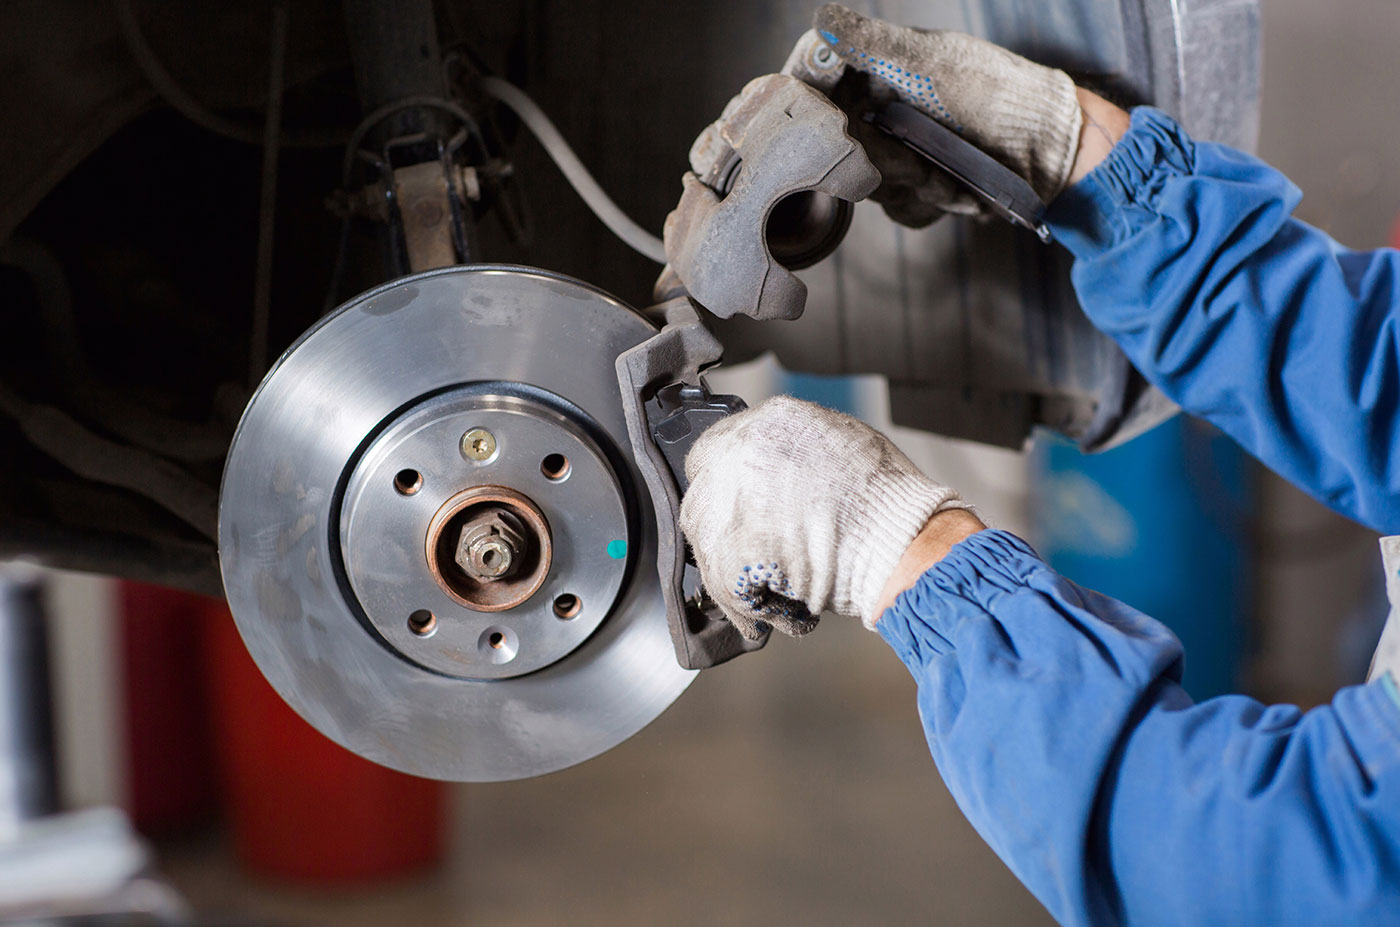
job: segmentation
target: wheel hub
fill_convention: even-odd
[[[529,673],[564,657],[589,636],[612,608],[623,582],[629,537],[626,504],[619,479],[604,455],[570,416],[539,401],[505,394],[510,384],[487,383],[434,396],[408,410],[373,440],[353,470],[341,509],[341,548],[350,585],[368,620],[387,643],[408,659],[434,671],[476,679],[497,679]],[[473,432],[488,434],[493,451],[477,460],[462,451]],[[566,619],[557,616],[553,602],[564,595],[581,604]],[[431,632],[418,631],[412,616],[426,609],[436,618]],[[557,456],[568,462],[562,475],[548,468]],[[415,488],[405,495],[405,481]]]

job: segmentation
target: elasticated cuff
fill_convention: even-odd
[[[972,614],[987,614],[997,598],[1025,588],[1031,576],[1048,568],[1026,541],[1004,531],[984,530],[969,537],[953,547],[949,554],[927,571],[912,587],[901,594],[879,619],[876,629],[909,667],[924,666],[932,658],[952,651],[956,625]]]
[[[1045,217],[1057,240],[1078,258],[1088,258],[1119,243],[1157,215],[1156,202],[1166,184],[1172,179],[1193,174],[1196,162],[1195,143],[1173,119],[1161,111],[1148,107],[1138,107],[1132,111],[1130,128],[1100,165],[1081,181],[1065,190],[1049,207]]]

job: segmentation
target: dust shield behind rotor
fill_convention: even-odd
[[[401,279],[358,297],[323,320],[283,356],[249,403],[229,453],[220,505],[220,556],[229,604],[250,652],[275,689],[310,723],[334,741],[378,763],[425,777],[471,781],[515,780],[554,771],[597,755],[639,731],[675,699],[695,675],[677,666],[655,570],[656,538],[650,503],[635,472],[614,369],[615,358],[657,331],[640,314],[588,285],[535,269],[470,265]],[[487,481],[529,496],[549,525],[556,560],[549,579],[524,605],[485,616],[456,605],[413,558],[423,559],[425,521],[436,509],[436,494],[446,499]],[[433,436],[488,415],[503,438],[486,471]],[[423,482],[394,510],[383,458],[406,447],[424,461]],[[548,608],[555,575],[592,583],[580,616]],[[564,480],[534,462],[553,430],[574,449],[576,470]],[[437,612],[434,634],[398,634],[411,606]],[[346,520],[371,524],[368,544]],[[480,655],[465,643],[481,639]]]

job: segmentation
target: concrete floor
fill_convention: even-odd
[[[596,760],[538,780],[456,788],[455,851],[441,872],[372,893],[293,891],[232,874],[221,845],[187,846],[164,859],[164,871],[209,915],[263,916],[275,922],[362,925],[393,923],[436,925],[647,924],[898,924],[1051,923],[1041,908],[994,857],[958,812],[929,759],[914,709],[912,681],[883,642],[853,622],[830,620],[828,627],[802,641],[777,640],[763,654],[702,675],[673,707],[641,734]]]
[[[1050,919],[970,829],[943,788],[922,740],[909,678],[880,640],[852,623],[834,621],[806,641],[777,641],[766,653],[702,675],[676,705],[640,735],[597,760],[540,780],[456,789],[455,850],[440,872],[380,890],[318,893],[277,887],[238,874],[220,842],[184,847],[163,857],[163,869],[203,912],[308,924],[783,924],[1040,924]],[[1302,213],[1356,247],[1381,245],[1400,206],[1400,145],[1394,113],[1395,49],[1400,47],[1400,5],[1391,0],[1264,0],[1266,70],[1262,154],[1288,171],[1309,192]],[[1335,668],[1316,658],[1336,637],[1336,615],[1374,550],[1371,539],[1285,487],[1270,483],[1265,505],[1277,523],[1291,529],[1336,529],[1330,554],[1263,564],[1261,578],[1261,687],[1282,697],[1316,701],[1339,681]]]

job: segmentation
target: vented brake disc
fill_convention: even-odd
[[[648,499],[633,463],[614,367],[616,356],[657,332],[639,313],[583,283],[525,267],[470,266],[430,272],[399,280],[359,297],[319,323],[279,360],[246,409],[228,458],[220,505],[220,554],[226,591],[236,622],[258,666],[286,701],[327,737],[376,762],[421,776],[468,781],[507,780],[551,772],[597,755],[632,735],[663,711],[694,678],[677,664],[655,571],[657,537]]]

